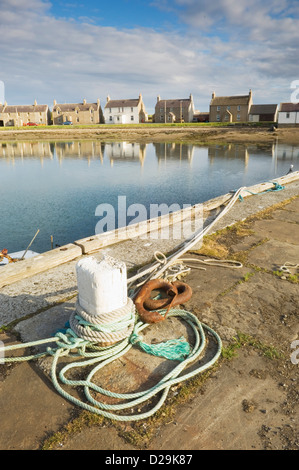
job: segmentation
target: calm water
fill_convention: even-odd
[[[41,229],[31,249],[38,252],[48,251],[51,247],[50,236],[54,236],[54,245],[63,245],[94,234],[96,225],[100,218],[95,215],[96,207],[103,203],[113,204],[117,212],[118,196],[126,196],[126,206],[136,203],[142,204],[149,208],[150,204],[190,204],[196,204],[238,188],[269,180],[286,174],[293,163],[295,171],[299,169],[299,147],[284,145],[272,145],[240,144],[201,146],[174,144],[130,144],[123,142],[107,144],[95,142],[17,143],[0,143],[0,171],[1,179],[0,194],[1,208],[0,231],[0,249],[6,248],[11,252],[25,249],[38,229]]]

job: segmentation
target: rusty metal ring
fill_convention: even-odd
[[[191,298],[192,292],[191,287],[182,282],[178,281],[171,283],[167,281],[158,279],[150,280],[141,288],[134,301],[137,310],[141,320],[147,323],[157,323],[165,319],[170,308],[185,302]],[[161,299],[151,299],[151,294],[153,290],[165,290],[168,297]],[[152,310],[167,308],[165,316],[162,316],[160,313]]]

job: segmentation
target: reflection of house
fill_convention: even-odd
[[[146,152],[146,144],[133,143],[123,142],[116,142],[114,143],[107,143],[105,149],[105,153],[112,163],[115,161],[138,161],[142,164],[144,163]]]
[[[75,124],[98,124],[103,122],[101,106],[100,105],[100,100],[98,99],[96,103],[87,103],[84,98],[83,103],[72,103],[58,104],[54,99],[53,114],[52,120],[54,125],[60,125],[67,121],[69,121]]]
[[[194,105],[193,98],[191,94],[188,99],[181,99],[161,100],[160,96],[157,97],[157,102],[155,108],[155,122],[158,123],[186,122],[192,122],[195,110]]]
[[[291,161],[297,162],[299,158],[299,145],[291,145],[284,143],[278,143],[276,147],[276,158],[279,160],[283,160],[293,162]]]
[[[299,125],[299,103],[295,104],[296,103],[281,103],[280,106],[278,114],[278,125],[281,126],[294,126]]]
[[[5,102],[3,106],[0,102],[0,126],[21,126],[25,125],[30,122],[32,123],[45,125],[49,124],[50,118],[50,111],[48,105],[38,105],[36,100],[33,105],[9,105]]]
[[[248,95],[234,96],[227,96],[217,97],[214,91],[212,97],[210,104],[210,122],[248,122],[249,111],[251,107],[252,103],[252,93],[251,89]]]
[[[192,145],[172,143],[153,143],[158,161],[171,159],[180,160],[185,160],[192,161],[193,156],[194,152],[194,146]]]
[[[19,158],[28,158],[32,157],[37,158],[48,158],[53,159],[53,144],[46,142],[35,141],[33,142],[29,142],[14,142],[0,143],[0,158],[6,158],[10,159]]]
[[[276,104],[267,104],[263,105],[252,105],[250,109],[249,116],[249,121],[254,122],[264,122],[262,121],[271,122],[275,122],[277,121],[278,109],[278,105]]]
[[[107,100],[104,110],[104,119],[106,124],[134,124],[141,123],[147,121],[147,116],[141,93],[138,99],[129,99],[111,100],[108,95]]]
[[[103,162],[104,144],[99,141],[91,141],[85,140],[83,141],[57,142],[55,144],[55,151],[58,159],[61,160],[65,158],[74,158],[88,160],[94,160],[99,159]]]
[[[226,160],[235,160],[235,159],[243,161],[247,164],[249,156],[248,149],[246,145],[242,144],[235,144],[229,143],[231,144],[223,145],[218,144],[211,146],[209,146],[208,151],[208,155],[212,164],[215,159]]]

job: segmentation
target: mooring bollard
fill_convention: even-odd
[[[78,290],[78,301],[80,305],[89,315],[94,316],[105,314],[124,307],[127,303],[127,272],[125,263],[119,261],[107,255],[103,255],[102,259],[99,261],[93,257],[89,257],[81,260],[77,263],[76,267]]]

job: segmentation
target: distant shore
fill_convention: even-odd
[[[182,142],[198,144],[217,141],[228,142],[259,143],[268,142],[277,142],[292,144],[299,144],[299,128],[279,128],[273,131],[270,125],[265,127],[237,126],[202,126],[198,125],[180,126],[173,127],[169,125],[158,127],[153,126],[149,124],[141,126],[121,126],[110,127],[106,126],[84,127],[79,127],[73,126],[65,128],[49,127],[18,129],[1,128],[0,133],[0,142],[38,140],[56,141],[58,140],[65,141],[70,139],[75,140],[89,140],[141,142],[147,143],[154,142]]]

